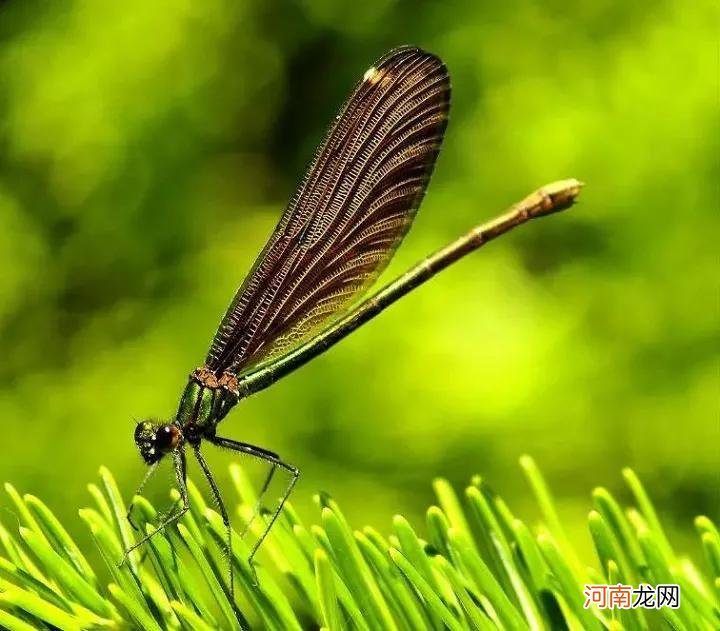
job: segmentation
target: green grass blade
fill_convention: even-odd
[[[441,478],[437,478],[432,483],[433,489],[437,497],[445,517],[452,527],[457,531],[463,532],[468,537],[472,540],[472,534],[467,520],[459,500],[454,490],[447,480]]]
[[[611,529],[598,511],[590,511],[588,521],[590,532],[601,567],[604,571],[605,577],[609,580],[607,573],[608,564],[611,560],[620,567],[624,567],[620,553],[620,547]],[[624,576],[628,575],[623,572]]]
[[[237,463],[233,463],[229,466],[230,476],[232,481],[238,494],[241,503],[248,505],[252,510],[256,506],[258,498],[254,487],[245,469]]]
[[[27,507],[25,502],[13,485],[6,483],[4,486],[7,493],[10,497],[19,515],[20,522],[25,524],[26,527],[36,532],[38,536],[45,538],[45,534],[37,521]]]
[[[321,515],[324,529],[327,535],[330,546],[335,553],[335,557],[341,576],[369,620],[373,628],[394,629],[397,628],[390,611],[375,582],[365,561],[359,551],[353,537],[344,520],[337,509],[333,510],[326,506],[322,511]]]
[[[213,631],[218,627],[207,624],[204,619],[180,602],[176,601],[172,601],[170,604],[180,620],[185,623],[185,626],[195,631]]]
[[[330,630],[341,629],[342,614],[338,602],[335,587],[335,583],[334,572],[327,555],[323,549],[317,549],[315,555],[315,570],[320,607],[321,612],[324,625]]]
[[[392,548],[389,551],[390,557],[407,579],[418,591],[425,601],[428,608],[432,613],[443,621],[447,628],[453,631],[462,631],[465,627],[453,614],[450,610],[442,601],[437,593],[429,583],[425,580],[421,574],[402,554],[399,550]]]
[[[466,495],[471,508],[470,515],[476,515],[481,525],[481,529],[486,535],[487,542],[486,547],[490,552],[497,568],[496,575],[515,604],[522,609],[531,628],[539,626],[539,613],[536,608],[535,603],[519,573],[513,561],[513,556],[506,533],[511,533],[511,524],[501,525],[507,520],[513,519],[504,503],[497,512],[497,503],[494,494],[480,478],[476,476],[475,485],[466,489]]]
[[[642,552],[633,533],[631,526],[618,503],[608,490],[602,487],[596,487],[593,491],[592,496],[595,507],[612,531],[616,540],[619,544],[620,550],[619,566],[627,580],[637,581],[640,577],[636,573],[636,568],[644,566],[645,562]]]
[[[62,557],[51,548],[47,539],[40,537],[35,531],[21,527],[20,534],[28,546],[47,569],[48,573],[52,575],[65,592],[79,603],[102,617],[114,617],[115,612],[112,606],[99,594],[91,584],[87,583],[82,575]]]
[[[272,533],[272,544],[271,555],[278,563],[277,568],[283,573],[300,597],[307,603],[318,603],[316,576],[314,570],[315,565],[310,563],[302,543],[292,531],[289,520],[284,523],[276,523]],[[313,612],[319,623],[320,617],[319,608],[313,606]]]
[[[33,593],[19,588],[8,588],[0,592],[0,604],[2,603],[16,607],[25,611],[38,619],[67,631],[81,631],[83,627],[82,623],[73,615],[49,603]]]
[[[122,545],[117,534],[107,522],[95,511],[91,509],[81,509],[79,512],[80,516],[87,524],[102,556],[116,583],[116,588],[123,593],[123,598],[120,602],[132,615],[135,620],[143,619],[152,617],[148,604],[141,590],[139,580],[128,564],[119,567],[118,563],[122,556]],[[138,610],[142,610],[142,615],[138,615]],[[127,606],[132,600],[132,607]]]
[[[0,521],[0,544],[4,550],[6,555],[13,564],[21,568],[25,568],[25,564],[21,553],[22,551],[20,547],[8,530],[3,525]],[[39,572],[36,567],[37,572]]]
[[[400,550],[405,557],[432,587],[437,591],[438,589],[438,584],[425,551],[417,535],[405,518],[400,515],[393,516],[393,524],[396,535],[400,544]]]
[[[431,624],[414,591],[410,589],[403,576],[389,558],[387,545],[383,545],[377,538],[374,542],[366,532],[355,532],[355,538],[360,549],[374,573],[389,605],[395,613],[395,617],[399,622],[403,621],[405,628],[416,629],[429,628]]]
[[[109,470],[105,467],[100,467],[99,472],[103,488],[110,506],[113,519],[110,523],[112,524],[119,534],[122,545],[123,552],[131,547],[135,540],[132,527],[127,519],[127,510],[115,480]],[[139,553],[136,551],[129,556],[128,561],[136,574],[138,570],[138,559]]]
[[[20,618],[0,609],[0,628],[5,629],[8,631],[36,631],[36,627],[32,626]]]
[[[720,578],[720,535],[717,528],[711,520],[704,516],[698,516],[695,520],[695,524],[696,528],[700,534],[706,561],[711,574],[712,579]]]
[[[156,576],[169,599],[179,599],[182,593],[179,576],[179,563],[177,555],[168,538],[170,533],[167,531],[155,534],[156,525],[147,523],[144,527],[146,535],[154,534],[145,545],[143,552],[147,555],[145,563],[149,562],[154,569]]]
[[[96,587],[98,583],[97,578],[90,564],[57,518],[47,506],[36,496],[25,494],[24,499],[27,507],[41,525],[45,533],[52,542],[54,550],[63,556],[83,577],[86,581]]]
[[[426,513],[426,523],[431,545],[435,548],[438,553],[446,557],[450,556],[449,549],[447,543],[447,534],[450,524],[445,515],[439,507],[435,506],[431,506]]]
[[[549,567],[556,578],[561,589],[560,594],[567,605],[581,622],[584,628],[588,631],[602,628],[600,622],[591,612],[583,607],[585,599],[583,595],[583,586],[577,579],[567,560],[563,558],[560,549],[548,534],[542,533],[538,538],[538,544]]]
[[[451,528],[449,532],[449,540],[454,559],[468,577],[472,580],[477,590],[488,598],[500,622],[509,629],[519,630],[530,628],[493,574],[463,533]]]
[[[96,484],[88,484],[87,488],[94,501],[96,502],[98,509],[103,517],[108,523],[112,523],[112,510],[104,494]]]
[[[143,587],[149,601],[151,601],[167,629],[176,629],[180,627],[180,622],[171,606],[167,593],[163,590],[160,584],[152,576],[144,575],[143,580]]]
[[[512,524],[512,528],[515,540],[526,568],[532,585],[538,592],[548,587],[547,577],[549,570],[547,565],[544,560],[535,540],[526,525],[520,519],[515,519]]]
[[[405,518],[399,515],[393,516],[393,524],[395,533],[398,540],[400,550],[403,555],[408,561],[420,574],[430,587],[437,592],[441,592],[440,586],[431,566],[430,561],[417,535]],[[433,626],[440,626],[440,619],[435,617]]]
[[[701,540],[706,559],[713,577],[720,577],[720,541],[710,533],[706,532],[702,534]]]
[[[557,511],[548,486],[534,460],[529,455],[523,455],[519,461],[521,466],[532,489],[549,530],[562,550],[568,561],[576,571],[582,567],[579,560],[570,544]]]
[[[508,544],[499,535],[499,525],[486,499],[475,485],[466,489],[466,496],[469,507],[470,522],[475,527],[470,530],[477,534],[472,538],[476,543],[480,554],[496,578],[515,605],[519,607],[519,602],[513,588],[512,582],[507,572],[498,547]]]
[[[0,578],[4,579],[8,584],[19,587],[25,588],[37,594],[47,601],[67,611],[71,610],[70,604],[65,597],[59,594],[49,586],[38,580],[22,568],[17,567],[5,558],[0,557]]]
[[[115,599],[122,604],[124,608],[128,611],[138,626],[146,631],[163,631],[155,619],[150,615],[147,609],[139,605],[136,599],[131,596],[117,585],[113,583],[109,585],[109,590]]]
[[[441,570],[446,576],[458,598],[469,624],[470,628],[482,631],[489,631],[497,628],[491,619],[483,612],[482,608],[476,603],[480,600],[480,596],[475,593],[473,598],[469,595],[474,592],[468,582],[462,578],[459,572],[448,562],[446,558],[438,556],[434,560]]]
[[[225,589],[216,574],[213,570],[206,556],[202,551],[198,543],[192,536],[187,528],[179,524],[178,532],[185,543],[196,563],[201,571],[206,584],[210,586],[210,591],[223,614],[227,628],[237,631],[241,629],[241,625],[238,621],[233,607],[226,596]]]
[[[629,468],[625,468],[622,473],[625,480],[633,494],[642,514],[644,517],[649,527],[653,532],[659,545],[663,555],[670,560],[674,560],[674,554],[658,518],[657,514],[651,501],[641,482],[633,470]]]

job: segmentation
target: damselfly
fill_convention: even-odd
[[[358,303],[384,269],[407,232],[425,192],[445,132],[450,100],[449,73],[437,57],[416,48],[405,47],[392,51],[367,70],[331,126],[301,184],[223,318],[203,365],[191,373],[174,419],[165,423],[142,421],[135,428],[135,443],[149,468],[138,495],[164,456],[172,455],[181,503],[154,530],[131,547],[125,555],[177,520],[190,508],[186,483],[186,447],[190,448],[207,480],[227,530],[227,553],[231,552],[230,518],[201,450],[203,441],[269,462],[271,466],[259,495],[261,502],[278,468],[288,474],[288,485],[250,553],[250,562],[280,513],[299,476],[298,469],[267,449],[217,435],[218,424],[240,400],[261,390],[323,352],[441,270],[487,242],[530,219],[571,207],[582,186],[577,180],[564,180],[541,188],[492,221],[474,229],[432,255],[370,297]],[[230,568],[229,589],[233,594],[233,576]]]

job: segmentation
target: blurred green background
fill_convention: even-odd
[[[313,493],[322,488],[337,497],[353,522],[388,529],[392,513],[402,512],[417,522],[432,499],[430,479],[441,474],[459,485],[481,472],[524,518],[536,514],[516,463],[520,453],[532,453],[550,480],[571,533],[583,546],[589,491],[599,483],[621,491],[620,467],[635,467],[677,537],[697,512],[717,516],[720,449],[718,334],[718,168],[719,142],[716,6],[708,2],[458,2],[337,2],[147,1],[51,3],[23,0],[0,6],[0,416],[2,427],[0,478],[44,498],[84,537],[75,510],[90,501],[85,486],[106,463],[129,498],[145,470],[132,442],[133,423],[149,415],[170,418],[190,370],[201,363],[220,317],[273,227],[335,111],[368,66],[388,49],[405,43],[423,46],[445,59],[454,82],[451,122],[436,172],[414,227],[384,278],[390,278],[433,250],[548,181],[574,175],[587,183],[579,207],[525,227],[453,267],[307,367],[240,405],[223,424],[223,434],[277,451],[304,473],[292,501],[308,517]],[[205,450],[224,486],[230,456]],[[171,478],[169,462],[149,494],[164,495]]]

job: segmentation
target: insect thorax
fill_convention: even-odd
[[[191,424],[203,432],[209,430],[220,421],[239,400],[237,388],[237,379],[232,375],[225,373],[218,377],[204,366],[195,370],[191,375],[181,398],[175,422],[183,428]]]

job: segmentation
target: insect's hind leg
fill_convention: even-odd
[[[259,503],[268,488],[275,469],[280,467],[292,476],[277,506],[263,532],[254,545],[248,558],[248,562],[252,563],[253,558],[279,516],[286,501],[292,492],[300,474],[299,468],[282,461],[278,455],[266,449],[249,444],[216,436],[208,439],[215,445],[240,453],[246,454],[270,463],[273,467],[264,484],[259,497]]]
[[[240,536],[244,538],[250,530],[251,526],[261,509],[263,502],[265,496],[273,478],[278,465],[274,462],[270,462],[270,469],[266,477],[259,493],[252,512]]]

